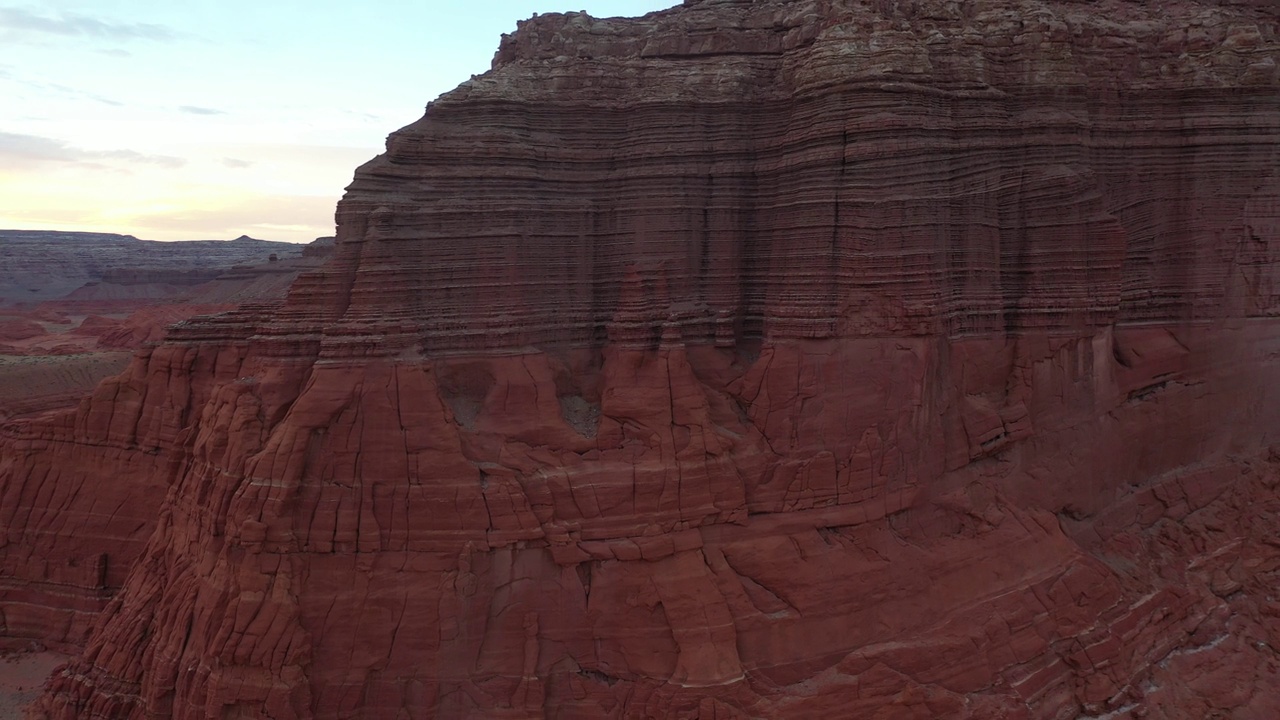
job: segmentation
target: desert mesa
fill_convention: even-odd
[[[0,426],[0,636],[12,647],[34,642],[69,653],[29,712],[40,719],[639,718],[1138,719],[1279,717],[1280,324],[1280,7],[1271,0],[973,0],[692,0],[639,18],[538,15],[501,40],[490,70],[437,99],[356,173],[337,209],[333,255],[299,274],[282,297],[180,322],[72,408],[16,417]]]

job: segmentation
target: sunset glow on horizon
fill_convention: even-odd
[[[265,3],[236,0],[174,4],[140,0],[46,1],[0,8],[0,193],[0,228],[122,233],[153,240],[231,239],[240,235],[302,243],[333,232],[333,209],[357,166],[381,152],[387,134],[419,119],[427,102],[488,68],[501,36],[535,13],[582,9],[596,16],[637,15],[678,4],[676,0],[581,0],[566,8],[548,0],[506,0],[488,3],[383,1],[318,7],[295,0]]]

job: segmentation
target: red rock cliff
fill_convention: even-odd
[[[341,205],[334,260],[296,282],[285,304],[190,323],[69,414],[5,428],[0,474],[5,635],[84,648],[48,685],[39,712],[58,718],[776,717],[1005,718],[1276,716],[1278,519],[1280,355],[1280,118],[1277,13],[1271,2],[702,1],[630,21],[553,14],[528,21],[501,45],[492,70],[441,98],[358,172]]]

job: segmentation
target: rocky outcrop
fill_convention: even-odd
[[[703,1],[633,20],[541,15],[504,40],[491,71],[441,98],[359,171],[339,208],[335,255],[323,269],[299,277],[281,307],[254,306],[182,325],[71,413],[3,427],[0,469],[4,634],[83,650],[50,680],[38,711],[55,718],[621,717],[1150,718],[1275,715],[1277,518],[1280,352],[1277,16],[1271,3],[1005,2]]]
[[[332,236],[325,236],[316,239],[302,248],[303,257],[310,258],[326,259],[332,255],[334,251],[336,243],[336,237]]]
[[[22,341],[45,333],[45,328],[39,322],[26,318],[16,318],[0,316],[0,341]]]
[[[213,314],[233,309],[233,305],[182,304],[148,307],[136,311],[112,327],[103,327],[95,333],[99,348],[124,349],[134,349],[163,340],[169,328],[176,323],[188,320],[199,315]]]

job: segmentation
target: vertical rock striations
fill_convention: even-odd
[[[5,428],[0,472],[4,633],[84,647],[48,684],[39,711],[52,718],[786,717],[1007,718],[1275,716],[1280,627],[1269,591],[1276,581],[1280,336],[1280,77],[1276,11],[1270,2],[1195,2],[704,0],[630,21],[561,13],[533,18],[501,44],[492,70],[442,97],[358,171],[340,207],[334,259],[296,282],[284,303],[189,323],[71,413]]]

